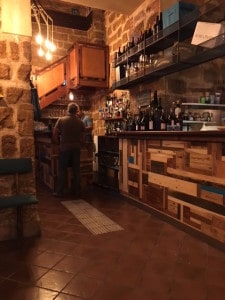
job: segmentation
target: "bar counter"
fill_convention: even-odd
[[[183,228],[190,229],[203,236],[225,245],[225,131],[221,130],[214,131],[186,131],[135,132],[127,131],[118,133],[119,143],[119,154],[120,158],[119,167],[119,187],[120,193],[130,198],[140,205],[182,226]]]
[[[58,159],[59,151],[58,146],[52,143],[52,135],[50,131],[35,131],[35,145],[36,169],[36,178],[50,188],[51,191],[55,191],[57,183],[58,165]],[[86,143],[81,150],[80,164],[81,184],[81,188],[86,186],[93,182],[93,154],[90,143]],[[67,189],[70,190],[72,182],[72,169],[68,167],[68,180]]]

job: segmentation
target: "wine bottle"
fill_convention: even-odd
[[[158,31],[161,31],[163,28],[163,21],[162,12],[160,12],[158,26]]]
[[[157,40],[158,39],[159,27],[159,17],[157,14],[156,19],[156,20],[153,27],[154,40]]]
[[[160,123],[160,129],[163,131],[167,130],[168,115],[166,110],[163,109],[162,112]]]
[[[131,42],[130,48],[133,48],[135,45],[134,37],[132,37]]]
[[[158,101],[158,105],[156,109],[155,108],[154,117],[154,130],[158,131],[161,130],[161,121],[162,113],[163,107],[162,109],[160,98]]]
[[[177,100],[175,110],[175,114],[176,118],[179,118],[179,116],[181,112],[180,100]]]
[[[157,90],[154,91],[153,100],[151,102],[151,106],[154,110],[155,109],[158,107],[158,99]]]
[[[153,131],[153,108],[152,110],[151,106],[149,106],[149,116],[148,125],[148,129],[149,131]]]
[[[118,52],[118,57],[120,57],[122,55],[121,48],[122,47],[119,47]]]

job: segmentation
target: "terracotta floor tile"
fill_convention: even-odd
[[[43,299],[46,300],[50,300],[54,299],[57,295],[59,293],[52,291],[48,290],[39,288],[34,286],[30,286],[19,284],[18,282],[12,281],[4,281],[4,282],[0,284],[1,298],[1,299],[8,300],[28,300],[35,299],[39,300]]]
[[[53,267],[53,266],[61,260],[64,256],[63,254],[54,253],[52,252],[46,252],[48,251],[41,253],[40,255],[34,258],[33,263],[35,265],[44,267],[49,268]]]
[[[207,300],[224,300],[225,290],[225,288],[224,279],[222,284],[221,280],[216,284],[215,285],[210,283],[208,284],[207,295],[208,295]]]
[[[50,289],[56,291],[60,291],[70,282],[73,277],[73,274],[59,271],[55,270],[50,270],[45,274],[37,281],[36,285],[42,288]]]
[[[194,283],[198,282],[204,284],[205,284],[206,280],[206,268],[200,267],[193,265],[189,265],[177,264],[175,268],[174,274],[175,278],[179,278],[181,280],[189,280],[193,282]]]
[[[32,265],[24,264],[17,269],[13,275],[8,278],[11,280],[15,280],[15,281],[27,284],[35,284],[38,279],[48,272],[48,269],[41,267],[36,266]]]
[[[91,299],[93,296],[97,291],[103,284],[104,283],[100,280],[85,276],[86,275],[79,274],[78,275],[74,277],[71,281],[63,290],[64,293],[68,293],[68,294],[77,296],[82,297],[85,299]]]
[[[107,282],[98,290],[96,292],[93,296],[92,300],[116,300],[125,300],[126,295],[130,296],[130,291],[132,294],[133,289],[134,288],[132,288],[115,283],[109,282]],[[138,300],[141,298],[137,299]]]
[[[85,258],[81,257],[69,256],[65,256],[61,261],[54,266],[54,269],[57,270],[67,272],[69,272],[73,274],[77,274],[79,272],[84,269],[84,267],[88,264],[89,260]]]
[[[208,300],[207,297],[207,291],[205,287],[206,287],[204,282],[194,282],[191,280],[183,280],[182,278],[176,277],[171,287],[170,296],[170,300],[181,300],[179,299],[186,300]]]

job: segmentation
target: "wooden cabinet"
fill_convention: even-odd
[[[98,178],[97,183],[99,184],[115,190],[118,190],[119,186],[118,176],[119,170],[119,140],[117,136],[99,136],[98,139],[98,151],[97,155],[98,161]]]
[[[91,44],[83,44],[77,43],[68,51],[67,60],[67,84],[69,89],[74,89],[82,87],[104,88],[108,88],[109,84],[108,82],[109,80],[108,50],[108,46],[99,46]]]

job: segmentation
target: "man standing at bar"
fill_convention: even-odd
[[[73,178],[72,193],[74,194],[75,198],[79,197],[80,191],[80,150],[82,145],[84,141],[84,137],[85,127],[83,123],[77,116],[78,109],[78,105],[74,103],[70,103],[67,108],[67,115],[58,119],[53,130],[53,143],[59,143],[59,150],[58,173],[58,178],[56,190],[53,196],[59,197],[63,197],[66,186],[67,180],[67,168],[72,166],[73,174]]]

